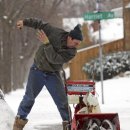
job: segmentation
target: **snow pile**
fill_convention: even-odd
[[[107,80],[103,82],[104,94],[104,104],[101,104],[101,110],[102,112],[117,113],[118,113],[120,122],[120,130],[130,130],[130,124],[129,126],[130,118],[130,89],[129,85],[130,79],[130,75],[126,77],[121,77],[108,80]],[[101,83],[102,82],[98,82],[97,84],[96,82],[96,90],[99,96],[99,98],[100,104],[102,99]]]
[[[14,119],[14,114],[10,107],[8,105],[5,100],[1,99],[0,100],[0,130],[11,130],[13,125]]]

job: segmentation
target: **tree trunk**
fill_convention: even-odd
[[[2,89],[2,40],[1,35],[2,33],[0,31],[0,89]],[[0,29],[1,27],[1,20],[0,22]]]
[[[130,5],[130,0],[124,0],[123,3],[124,1],[123,5],[124,9],[123,8],[124,20],[124,46],[125,50],[130,50],[130,7],[126,7],[129,3]]]
[[[11,91],[11,48],[12,48],[10,36],[10,32],[11,30],[9,26],[6,22],[6,20],[2,20],[2,28],[3,34],[2,32],[3,36],[2,34],[3,48],[3,61],[2,68],[3,72],[2,76],[3,82],[3,88],[4,90],[2,91],[6,92],[6,93]]]

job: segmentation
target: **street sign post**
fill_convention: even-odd
[[[97,0],[97,7],[96,5],[97,9],[97,12],[96,13],[92,12],[85,13],[83,17],[84,17],[84,20],[90,20],[95,21],[93,20],[98,20],[99,24],[99,46],[100,44],[99,48],[99,52],[100,58],[99,56],[100,60],[100,65],[101,73],[100,71],[101,84],[102,98],[102,104],[104,104],[104,96],[103,81],[103,71],[102,56],[102,50],[101,35],[101,27],[100,20],[107,19],[111,19],[115,18],[115,16],[114,12],[101,12],[101,10],[100,12],[101,8],[100,4],[101,6],[101,1],[99,0]]]
[[[101,73],[100,71],[101,84],[102,98],[102,104],[104,104],[104,96],[103,81],[103,71],[102,56],[102,50],[101,35],[101,27],[100,20],[107,19],[111,19],[115,18],[115,16],[114,12],[100,12],[100,2],[102,1],[98,0],[97,1],[97,11],[99,12],[93,13],[95,12],[91,12],[85,13],[83,17],[84,17],[84,20],[90,20],[95,21],[93,20],[98,20],[99,24],[99,46],[100,44],[99,48],[99,52],[100,58],[99,56],[100,60],[100,65]]]
[[[114,12],[98,12],[94,13],[92,12],[88,12],[90,13],[85,13],[84,16],[84,20],[96,20],[109,19],[113,19],[115,17]]]

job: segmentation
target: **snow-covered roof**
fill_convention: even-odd
[[[130,8],[130,2],[124,7],[126,8]]]
[[[115,17],[118,18],[122,18],[123,16],[123,8],[121,7],[113,9],[110,11],[114,12]]]

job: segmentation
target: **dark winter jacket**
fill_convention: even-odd
[[[49,40],[49,44],[46,45],[42,44],[37,51],[35,56],[34,61],[38,68],[43,71],[48,72],[53,72],[58,71],[62,68],[63,64],[67,62],[72,59],[75,55],[77,51],[76,52],[76,48],[68,48],[67,45],[67,40],[68,32],[67,32],[63,30],[52,26],[48,23],[46,23],[40,20],[36,19],[28,18],[30,19],[26,19],[22,22],[24,22],[24,26],[33,27],[31,28],[43,30],[47,36]]]

